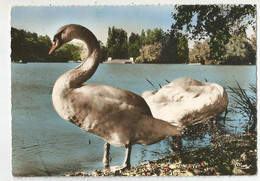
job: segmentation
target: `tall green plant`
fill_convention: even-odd
[[[255,131],[257,124],[257,107],[256,109],[257,97],[256,99],[257,92],[256,88],[252,85],[250,85],[250,89],[254,94],[253,96],[249,96],[244,89],[243,90],[237,81],[236,80],[237,88],[233,88],[228,86],[229,88],[234,94],[232,97],[235,103],[236,103],[236,107],[234,108],[237,108],[239,113],[241,113],[244,117],[248,117],[249,123],[249,132],[251,132],[251,133]]]

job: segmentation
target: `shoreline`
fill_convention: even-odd
[[[133,167],[129,170],[121,171],[117,171],[113,173],[106,173],[99,170],[92,173],[79,172],[75,172],[63,175],[67,177],[76,176],[84,177],[95,176],[201,176],[210,175],[214,176],[223,175],[255,175],[257,172],[257,137],[256,133],[251,134],[249,133],[241,133],[233,136],[229,135],[214,135],[211,140],[211,145],[203,148],[199,150],[188,152],[181,152],[173,154],[163,158],[139,164]]]

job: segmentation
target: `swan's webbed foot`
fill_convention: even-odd
[[[130,163],[128,164],[124,163],[126,164],[124,164],[121,166],[123,170],[129,170],[131,167]]]
[[[131,167],[131,165],[126,165],[124,164],[120,166],[116,166],[104,167],[104,172],[107,173],[115,173],[119,171],[119,172],[122,171],[129,170]]]

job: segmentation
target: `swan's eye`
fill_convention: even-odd
[[[53,38],[53,43],[56,43],[58,40],[59,39],[57,33]]]
[[[54,38],[53,40],[53,44],[57,44],[58,42],[58,38]]]

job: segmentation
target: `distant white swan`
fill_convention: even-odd
[[[125,146],[126,150],[126,154],[124,163],[119,169],[130,168],[130,158],[131,148],[133,144],[149,145],[157,142],[169,136],[177,136],[182,134],[176,127],[167,122],[153,118],[151,111],[144,99],[140,96],[132,92],[118,88],[105,85],[91,84],[82,85],[94,74],[99,64],[100,54],[100,47],[98,42],[93,33],[83,26],[71,24],[61,27],[55,35],[53,41],[53,46],[49,53],[51,53],[60,47],[65,43],[75,39],[79,39],[85,42],[87,46],[87,58],[77,67],[70,70],[59,77],[54,84],[52,96],[53,105],[58,114],[64,119],[76,125],[86,131],[101,137],[106,141],[103,162],[105,168],[109,168],[109,152],[110,144],[119,147]]]
[[[218,84],[206,82],[201,82],[197,80],[190,78],[180,78],[164,86],[157,91],[147,91],[142,94],[142,96],[145,100],[149,106],[151,110],[154,117],[160,119],[164,120],[174,125],[185,127],[200,123],[209,119],[214,118],[226,110],[228,105],[228,97],[226,92],[224,88]]]

